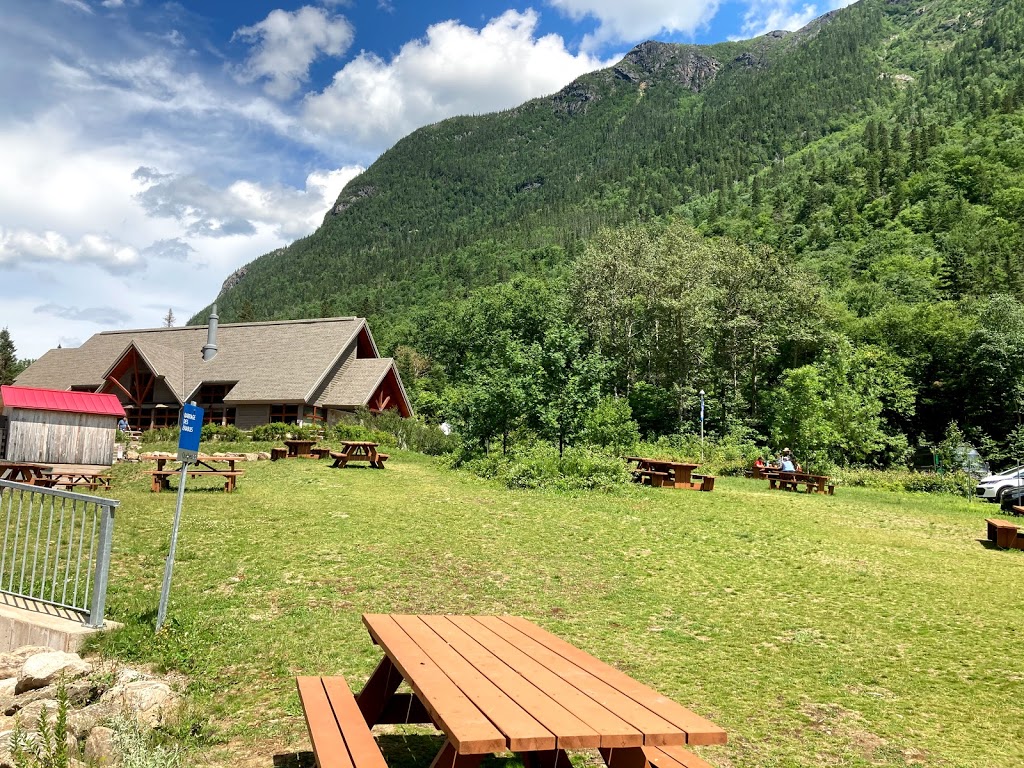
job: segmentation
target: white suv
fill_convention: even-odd
[[[994,502],[999,502],[1004,492],[1015,487],[1024,486],[1024,466],[1019,466],[998,474],[989,475],[980,479],[976,488],[976,495],[989,501]]]

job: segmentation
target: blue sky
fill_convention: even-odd
[[[344,185],[397,140],[416,128],[454,115],[490,112],[556,91],[580,74],[612,63],[645,39],[703,43],[754,36],[775,29],[793,29],[848,0],[807,3],[784,0],[534,0],[531,5],[502,0],[415,2],[403,0],[255,0],[228,2],[209,0],[0,0],[0,275],[0,327],[8,327],[21,357],[37,357],[55,345],[75,346],[99,330],[158,326],[170,307],[180,323],[215,297],[224,279],[242,265],[313,231]]]

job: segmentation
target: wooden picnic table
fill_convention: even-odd
[[[225,478],[224,492],[231,492],[237,488],[237,478],[241,476],[243,472],[235,469],[236,457],[218,457],[199,455],[195,461],[191,463],[187,473],[191,478],[215,475]],[[143,459],[156,461],[156,470],[146,473],[152,476],[151,492],[158,492],[165,490],[170,490],[170,478],[181,473],[180,463],[177,468],[164,469],[168,461],[177,461],[176,457],[158,456],[142,456]],[[215,466],[227,464],[226,470],[223,466]]]
[[[609,768],[709,768],[706,762],[682,749],[682,745],[725,744],[726,731],[524,618],[501,616],[363,615],[364,624],[385,655],[352,704],[345,682],[337,677],[303,677],[297,681],[319,768],[348,765],[354,768],[383,768],[383,761],[367,728],[383,723],[433,723],[447,737],[431,768],[475,768],[485,755],[511,750],[524,754],[524,765],[545,768],[570,768],[565,749],[599,749]],[[411,687],[413,694],[395,692],[403,681]]]
[[[0,479],[32,485],[48,486],[48,472],[52,471],[52,466],[48,465],[30,462],[19,462],[0,460]]]
[[[813,493],[834,495],[834,484],[830,483],[828,476],[821,476],[800,472],[789,472],[777,470],[763,472],[762,477],[768,480],[770,490],[798,491],[802,485],[806,493]]]
[[[111,490],[112,477],[102,471],[79,469],[55,469],[47,473],[46,481],[49,486],[68,489],[81,488]]]
[[[288,439],[283,440],[288,452],[288,458],[298,457],[307,458],[312,458],[311,448],[318,440]]]
[[[389,455],[377,452],[378,443],[368,441],[343,441],[341,451],[331,451],[330,456],[335,459],[332,468],[345,468],[348,463],[355,461],[367,461],[371,468],[383,469]]]
[[[637,482],[647,483],[654,487],[665,487],[681,489],[690,489],[710,491],[714,486],[714,476],[693,476],[693,471],[699,465],[690,463],[642,457],[629,456],[624,458],[628,462],[635,463],[636,467],[632,470],[634,478]]]

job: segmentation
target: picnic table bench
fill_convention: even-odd
[[[389,454],[377,453],[378,444],[370,441],[343,441],[341,451],[331,451],[329,455],[335,460],[331,468],[345,468],[348,463],[356,461],[366,461],[371,468],[384,469],[384,463],[389,459]]]
[[[486,755],[510,750],[524,754],[524,764],[553,768],[570,768],[565,749],[598,749],[609,768],[710,768],[682,745],[725,744],[726,731],[525,619],[519,617],[363,615],[364,624],[385,655],[360,692],[354,697],[341,677],[298,677],[297,684],[318,768],[383,768],[386,764],[369,728],[379,723],[432,723],[447,737],[431,768],[475,768]],[[407,682],[413,693],[397,693],[400,683]]]
[[[1016,516],[1020,516],[1024,515],[1024,506],[1011,506],[1011,513]]]
[[[1012,548],[1024,550],[1024,534],[1019,533],[1019,526],[1007,520],[996,518],[986,519],[987,529],[987,538],[999,548],[1008,549]]]
[[[710,475],[694,475],[693,471],[698,465],[688,463],[642,457],[628,456],[623,459],[628,463],[637,464],[631,471],[635,481],[657,487],[697,490],[709,492],[714,489],[715,477]]]
[[[767,478],[770,490],[798,491],[800,486],[803,486],[806,493],[814,493],[834,495],[834,484],[829,483],[829,478],[825,476],[819,476],[806,473],[774,471],[775,472],[763,472],[762,477]]]
[[[185,472],[191,478],[200,477],[219,476],[225,478],[224,491],[228,493],[233,492],[237,486],[237,478],[243,475],[243,471],[235,469],[236,459],[231,457],[213,457],[200,455]],[[171,458],[162,457],[154,457],[157,465],[156,469],[147,472],[152,478],[151,492],[159,492],[163,490],[170,490],[170,478],[181,474],[181,467],[165,469],[166,464]],[[219,467],[214,464],[227,464],[227,468]]]

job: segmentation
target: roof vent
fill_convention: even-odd
[[[216,341],[218,322],[217,308],[215,303],[209,318],[208,329],[208,339],[202,350],[203,361],[210,361],[216,356],[218,349]]]

